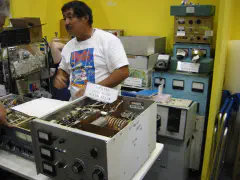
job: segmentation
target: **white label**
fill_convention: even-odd
[[[41,154],[46,156],[51,157],[51,152],[49,150],[42,148],[41,149]]]
[[[177,107],[188,108],[192,102],[192,100],[180,99],[172,98],[171,101],[170,101],[167,103],[165,103],[169,106],[173,106]]]
[[[43,169],[47,170],[48,171],[53,172],[53,168],[50,166],[46,164],[43,164]]]
[[[144,108],[144,104],[141,102],[135,102],[131,101],[130,104],[129,108],[130,107],[132,109],[136,109],[143,110]]]
[[[178,31],[184,31],[185,27],[184,29],[184,26],[178,26]]]
[[[110,88],[102,86],[97,84],[93,84],[88,82],[87,85],[86,90],[84,95],[95,100],[106,103],[112,103],[117,100],[117,99],[119,92],[117,90]]]
[[[189,72],[193,72],[198,73],[199,71],[200,64],[198,63],[191,63],[178,61],[178,63],[177,70],[182,71]]]
[[[183,22],[185,21],[185,18],[179,18],[178,21]]]
[[[213,35],[213,30],[205,30],[205,37],[212,37]]]
[[[192,13],[191,14],[195,13],[195,7],[186,7],[186,13],[190,13],[188,14]]]
[[[38,132],[40,133],[38,134],[40,139],[44,139],[48,141],[49,140],[48,135],[48,134],[42,132]]]
[[[142,87],[142,79],[130,77],[128,77],[124,82],[125,85],[135,86],[138,87]]]
[[[185,36],[186,35],[185,31],[177,31],[177,36]]]
[[[169,60],[170,56],[171,55],[161,55],[161,53],[158,57],[158,60]]]

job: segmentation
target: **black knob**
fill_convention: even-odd
[[[65,164],[62,162],[60,162],[56,165],[58,165],[58,168],[63,168]]]
[[[54,141],[58,139],[57,138],[56,136],[52,136],[52,140]]]
[[[84,169],[83,165],[79,162],[75,162],[72,167],[72,171],[75,173],[79,173],[83,171]]]
[[[61,138],[60,140],[59,138],[59,144],[61,144],[65,143],[65,139]]]
[[[197,39],[198,40],[202,39],[198,36]]]
[[[189,24],[193,24],[193,20],[189,20]]]
[[[92,158],[96,159],[98,156],[98,150],[96,148],[92,148],[94,149],[91,149],[90,153]]]
[[[93,180],[104,180],[104,175],[102,171],[98,169],[97,169],[93,172],[92,176]]]
[[[197,20],[196,22],[197,24],[201,24],[201,20]]]

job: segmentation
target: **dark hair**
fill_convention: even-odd
[[[74,15],[79,18],[86,16],[88,16],[89,19],[88,22],[90,26],[93,24],[93,20],[92,11],[90,7],[88,5],[81,1],[73,1],[66,3],[61,9],[63,14],[66,10],[73,9]]]

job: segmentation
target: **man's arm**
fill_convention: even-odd
[[[67,87],[67,82],[69,78],[69,74],[64,71],[65,70],[60,69],[59,68],[56,76],[54,80],[54,86],[58,89],[62,89],[66,87]]]
[[[129,70],[128,66],[124,66],[120,68],[115,70],[111,73],[109,77],[108,77],[104,80],[98,83],[100,85],[112,88],[117,86],[118,85],[123,81],[129,76]]]
[[[56,77],[55,76],[54,82],[54,86],[58,89],[62,89],[66,87],[67,87],[67,82],[69,79],[70,70],[69,69],[69,65],[67,61],[66,60],[67,55],[68,57],[68,53],[66,53],[66,45],[62,51],[61,58],[62,56],[59,66]]]
[[[56,64],[60,63],[61,59],[61,52],[63,48],[65,45],[65,44],[58,42],[51,42],[49,45],[51,49],[51,53],[54,61],[54,64]]]

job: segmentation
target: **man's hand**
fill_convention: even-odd
[[[0,124],[3,124],[8,126],[11,127],[11,125],[7,122],[6,117],[6,110],[2,104],[0,104]]]
[[[75,95],[77,98],[82,97],[84,95],[86,88],[86,86],[85,86],[78,91],[77,92]]]
[[[54,86],[58,89],[62,89],[66,87],[67,87],[67,83],[66,85],[67,79],[65,77],[58,75],[55,77],[54,84]]]
[[[66,87],[67,87],[67,83],[69,76],[66,72],[61,69],[59,69],[56,76],[54,80],[54,86],[58,89],[62,89]]]

